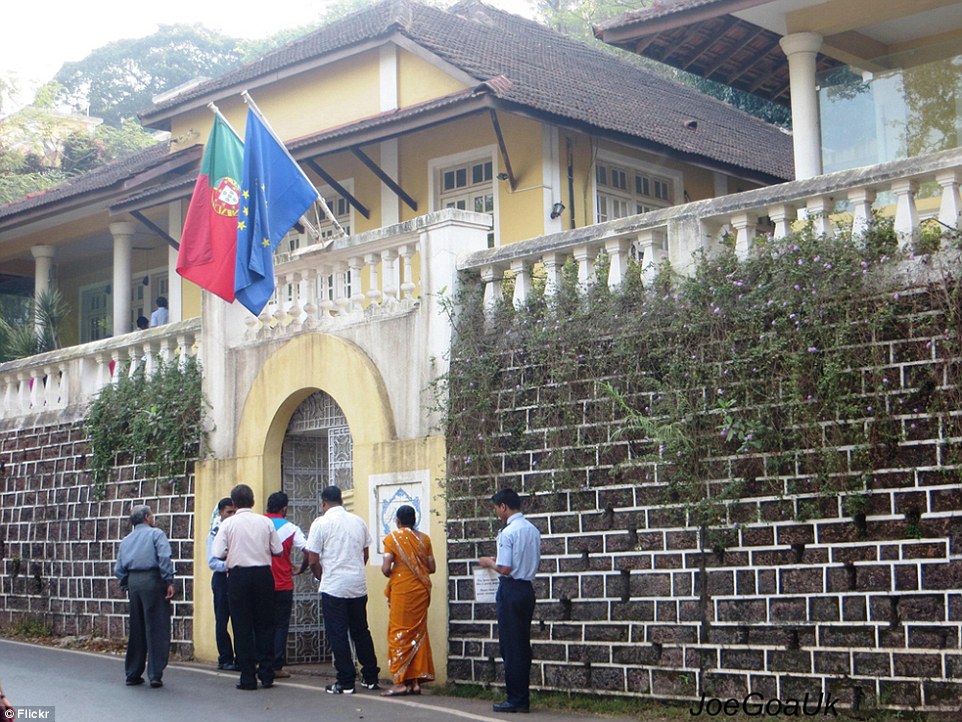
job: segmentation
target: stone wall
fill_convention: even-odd
[[[58,635],[86,635],[126,639],[127,601],[112,573],[119,541],[131,530],[127,517],[133,505],[145,503],[152,507],[158,524],[170,538],[175,564],[176,592],[173,603],[172,652],[185,657],[192,656],[192,616],[193,474],[175,487],[170,482],[144,481],[132,463],[116,468],[116,481],[109,484],[102,500],[97,499],[84,463],[90,448],[80,422],[32,425],[0,431],[0,626],[7,630],[27,621],[43,624]]]
[[[853,419],[851,444],[836,447],[844,474],[869,480],[859,508],[849,508],[846,494],[823,493],[816,480],[820,456],[803,448],[786,459],[751,453],[712,460],[716,486],[743,479],[744,493],[730,508],[723,544],[704,540],[681,508],[665,505],[664,479],[650,467],[621,464],[632,456],[631,443],[617,438],[618,414],[589,370],[574,386],[567,417],[575,420],[577,442],[562,450],[552,441],[560,436],[543,410],[550,390],[531,385],[522,353],[505,356],[496,408],[502,435],[514,437],[510,448],[485,460],[452,457],[448,482],[450,602],[449,675],[452,680],[501,683],[494,605],[474,602],[472,571],[479,555],[493,554],[497,524],[487,499],[501,485],[528,495],[525,511],[543,533],[542,564],[536,583],[532,683],[536,688],[686,700],[735,697],[787,701],[830,694],[840,707],[958,709],[962,693],[962,490],[959,483],[959,438],[917,402],[920,393],[947,394],[952,388],[945,371],[958,361],[942,357],[941,321],[929,310],[890,324],[892,336],[878,339],[885,352],[886,403],[895,428],[885,454],[856,453],[864,444],[864,420]],[[494,476],[471,470],[494,467]]]

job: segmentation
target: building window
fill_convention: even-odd
[[[477,159],[443,167],[439,171],[439,208],[454,208],[493,215],[495,202],[493,178],[494,169],[492,160]],[[488,233],[488,247],[494,247],[494,231]]]
[[[673,205],[675,180],[641,168],[634,168],[616,163],[603,161],[596,164],[596,203],[597,221],[602,222],[646,212]]]

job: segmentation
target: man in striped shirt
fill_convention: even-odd
[[[282,555],[272,557],[272,570],[274,581],[274,678],[288,678],[291,674],[283,669],[286,663],[286,647],[293,604],[294,583],[293,576],[301,574],[307,569],[306,538],[299,527],[286,519],[288,509],[289,499],[286,493],[280,491],[269,495],[266,516],[272,521],[283,547]],[[291,551],[296,548],[301,552],[302,562],[298,571],[292,572]]]

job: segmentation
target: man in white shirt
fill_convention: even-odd
[[[272,556],[281,555],[283,548],[272,521],[266,517],[253,512],[254,496],[252,489],[244,484],[239,484],[231,490],[231,498],[237,508],[236,513],[222,522],[212,545],[211,555],[225,560],[228,572],[228,592],[237,664],[240,670],[240,681],[236,688],[244,690],[256,690],[259,677],[264,688],[273,687],[274,626]]]
[[[367,589],[365,569],[373,540],[364,520],[343,508],[341,489],[330,485],[321,492],[321,515],[312,523],[306,546],[310,567],[318,581],[327,638],[333,653],[337,679],[336,683],[325,687],[329,694],[354,694],[357,674],[351,651],[351,641],[361,666],[362,688],[375,690],[379,689],[378,680],[379,669],[366,615]]]

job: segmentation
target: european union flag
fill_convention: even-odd
[[[276,139],[253,109],[248,109],[245,135],[240,207],[238,216],[235,285],[235,297],[255,315],[259,315],[274,291],[273,252],[280,241],[310,207],[318,196],[317,192],[283,146]]]

